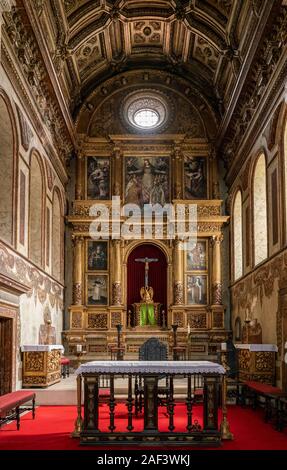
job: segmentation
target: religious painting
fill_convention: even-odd
[[[202,157],[188,157],[186,156],[184,160],[184,187],[185,199],[207,199],[207,180],[208,182],[207,173],[207,159]]]
[[[135,204],[142,208],[143,208],[145,204],[159,204],[163,206],[170,201],[170,161],[169,157],[150,157],[146,158],[140,157],[130,157],[125,159],[125,204]]]
[[[192,248],[186,251],[186,267],[187,271],[206,271],[207,269],[207,241],[205,240],[197,240]]]
[[[87,199],[104,200],[110,199],[110,159],[106,157],[87,157]]]
[[[86,281],[86,295],[87,305],[91,305],[96,306],[94,305],[108,306],[108,275],[92,275],[88,274]]]
[[[108,270],[108,246],[107,242],[101,241],[92,241],[88,240],[87,243],[87,266],[89,271]]]
[[[207,275],[187,275],[186,284],[186,299],[188,305],[207,305],[208,301],[207,296]]]

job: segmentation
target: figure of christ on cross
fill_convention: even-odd
[[[142,303],[141,307],[140,308],[140,326],[151,325],[155,325],[156,323],[155,319],[154,306],[152,301],[150,302]],[[140,262],[145,263],[145,277],[144,288],[147,289],[149,288],[148,282],[149,264],[152,262],[156,262],[159,260],[156,258],[150,258],[146,257],[144,258],[139,258],[135,259],[136,262]]]

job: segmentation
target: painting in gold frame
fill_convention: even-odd
[[[108,271],[108,242],[104,241],[92,240],[88,240],[86,247],[86,258],[87,260],[86,265],[88,271]]]
[[[110,185],[111,187],[110,180],[111,175],[110,162],[110,157],[103,157],[89,156],[86,160],[86,187],[87,199],[102,200],[110,200]]]
[[[125,204],[136,204],[142,209],[145,204],[159,204],[163,206],[170,201],[170,156],[156,156],[140,157],[142,156],[133,157],[129,156],[124,159],[124,198]]]
[[[89,306],[108,306],[108,292],[109,288],[108,283],[108,275],[104,274],[88,274],[86,277],[86,304]]]
[[[200,274],[188,274],[186,277],[186,303],[189,305],[208,305],[208,276]]]
[[[188,200],[199,199],[206,199],[208,196],[208,161],[206,157],[192,156],[185,156],[184,161],[184,198]]]
[[[207,271],[208,267],[208,244],[207,240],[201,239],[197,239],[191,247],[191,248],[186,251],[186,271]]]

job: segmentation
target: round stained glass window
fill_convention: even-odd
[[[162,129],[166,122],[168,114],[167,109],[167,105],[165,97],[162,93],[151,90],[140,90],[129,94],[125,99],[122,106],[122,115],[126,123],[141,132],[152,132]]]
[[[157,112],[151,109],[139,109],[134,115],[134,121],[139,127],[146,128],[146,129],[154,127],[157,125],[159,120],[159,116]]]

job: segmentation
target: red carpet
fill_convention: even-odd
[[[42,406],[36,409],[36,419],[33,421],[30,413],[21,416],[21,431],[17,431],[15,422],[9,424],[0,428],[0,450],[88,450],[96,447],[79,447],[79,440],[70,438],[71,433],[76,415],[76,407],[68,406]],[[229,420],[231,429],[235,436],[235,441],[225,441],[220,449],[233,450],[287,450],[287,430],[282,433],[275,430],[271,424],[264,423],[262,411],[254,411],[250,409],[231,406],[229,410]],[[176,430],[185,430],[186,422],[186,410],[184,404],[177,404],[175,422]],[[125,405],[118,403],[117,410],[116,425],[123,431],[127,425],[127,413]],[[105,404],[101,409],[101,430],[107,429],[109,416],[108,409]],[[167,419],[164,415],[164,408],[159,408],[160,430],[166,430]],[[202,407],[198,405],[193,408],[193,418],[198,420],[202,413]],[[141,430],[143,426],[142,418],[134,419],[135,431]],[[132,448],[126,446],[118,447],[117,449]],[[96,446],[97,449],[105,449],[104,447]]]

